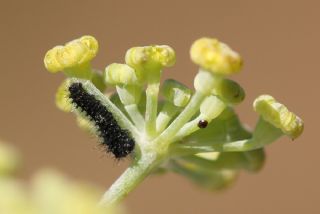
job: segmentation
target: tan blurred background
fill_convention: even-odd
[[[63,74],[53,75],[45,71],[42,60],[46,51],[55,45],[64,43],[85,34],[92,34],[100,41],[100,51],[94,62],[94,66],[102,69],[111,62],[123,62],[126,49],[135,45],[166,44],[173,46],[177,53],[177,63],[175,67],[165,72],[164,77],[177,78],[191,87],[196,68],[189,60],[188,52],[191,42],[202,36],[211,36],[219,38],[241,53],[245,60],[245,66],[243,72],[235,77],[247,91],[247,98],[238,108],[241,118],[252,126],[258,118],[250,106],[254,98],[263,93],[270,93],[304,119],[306,125],[304,134],[294,142],[287,138],[283,138],[267,148],[268,159],[265,168],[258,174],[254,175],[243,173],[232,188],[222,193],[210,193],[198,188],[182,177],[171,174],[147,179],[125,202],[130,214],[147,213],[238,213],[245,214],[288,213],[292,214],[309,213],[320,213],[319,200],[320,190],[319,151],[320,147],[318,126],[319,120],[319,52],[320,24],[319,1],[297,0],[260,1],[256,0],[244,1],[215,0],[179,1],[168,0],[154,1],[123,1],[119,0],[81,1],[53,0],[6,1],[0,0],[1,47],[0,56],[1,67],[0,80],[0,138],[16,144],[23,153],[25,161],[23,176],[27,177],[36,169],[46,166],[54,166],[73,177],[94,182],[106,188],[117,178],[127,165],[125,161],[117,162],[105,155],[96,146],[96,140],[77,128],[72,115],[65,114],[56,109],[53,101],[55,90],[63,79]]]

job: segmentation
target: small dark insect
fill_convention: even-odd
[[[198,126],[200,128],[206,128],[208,124],[208,121],[201,119],[200,121],[199,119]]]

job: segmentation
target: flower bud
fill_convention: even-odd
[[[98,42],[94,37],[90,36],[84,36],[80,38],[72,41],[68,43],[64,46],[57,46],[48,51],[45,56],[44,61],[45,66],[48,71],[54,73],[61,71],[68,68],[79,66],[88,62],[92,60],[96,56],[98,49]]]
[[[298,137],[302,134],[304,125],[302,120],[296,115],[288,110],[284,105],[276,101],[272,96],[266,95],[262,95],[255,99],[253,106],[256,112],[257,112],[261,115],[263,119],[270,123],[274,126],[282,130],[285,134],[290,136],[293,140],[294,139]]]
[[[209,95],[212,93],[212,90],[215,85],[217,85],[220,80],[220,78],[214,76],[210,73],[206,71],[200,70],[195,77],[194,82],[194,86],[195,90],[202,93],[202,94]]]
[[[134,69],[129,66],[125,64],[123,64],[113,63],[106,67],[105,72],[105,81],[110,84],[113,85],[118,85],[116,84],[125,85],[135,85],[139,83],[137,76]]]
[[[130,49],[126,52],[125,60],[127,64],[136,69],[140,71],[145,70],[158,70],[163,68],[164,67],[170,67],[174,65],[176,60],[175,51],[170,47],[166,45],[153,45],[155,46],[134,47]]]
[[[232,80],[227,79],[223,79],[214,87],[213,92],[214,94],[218,96],[227,103],[236,104],[237,104],[243,101],[245,97],[245,93],[243,89],[239,84]]]
[[[181,107],[183,107],[187,105],[191,97],[192,93],[192,91],[187,87],[181,83],[172,79],[169,79],[164,82],[164,84],[162,90],[163,95],[165,98],[176,106]]]
[[[241,58],[239,54],[231,49],[230,47],[216,39],[210,38],[202,38],[195,41],[192,46],[190,52],[191,58],[194,63],[199,65],[202,68],[216,74],[227,75],[231,74],[236,73],[241,69],[243,63]]]

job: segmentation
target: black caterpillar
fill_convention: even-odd
[[[107,147],[107,152],[111,152],[117,159],[125,157],[133,151],[135,144],[135,142],[128,131],[129,130],[122,129],[118,124],[116,120],[113,116],[104,105],[102,105],[100,101],[96,99],[94,95],[89,94],[83,87],[82,83],[73,83],[68,87],[69,93],[69,97],[71,101],[80,111],[84,112],[87,116],[96,126],[98,130],[98,135],[102,140],[102,144]]]

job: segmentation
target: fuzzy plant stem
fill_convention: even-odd
[[[123,199],[150,174],[151,171],[161,162],[159,156],[154,155],[150,154],[144,154],[141,158],[135,161],[121,176],[117,179],[103,196],[100,202],[100,206],[112,206],[118,204]]]

